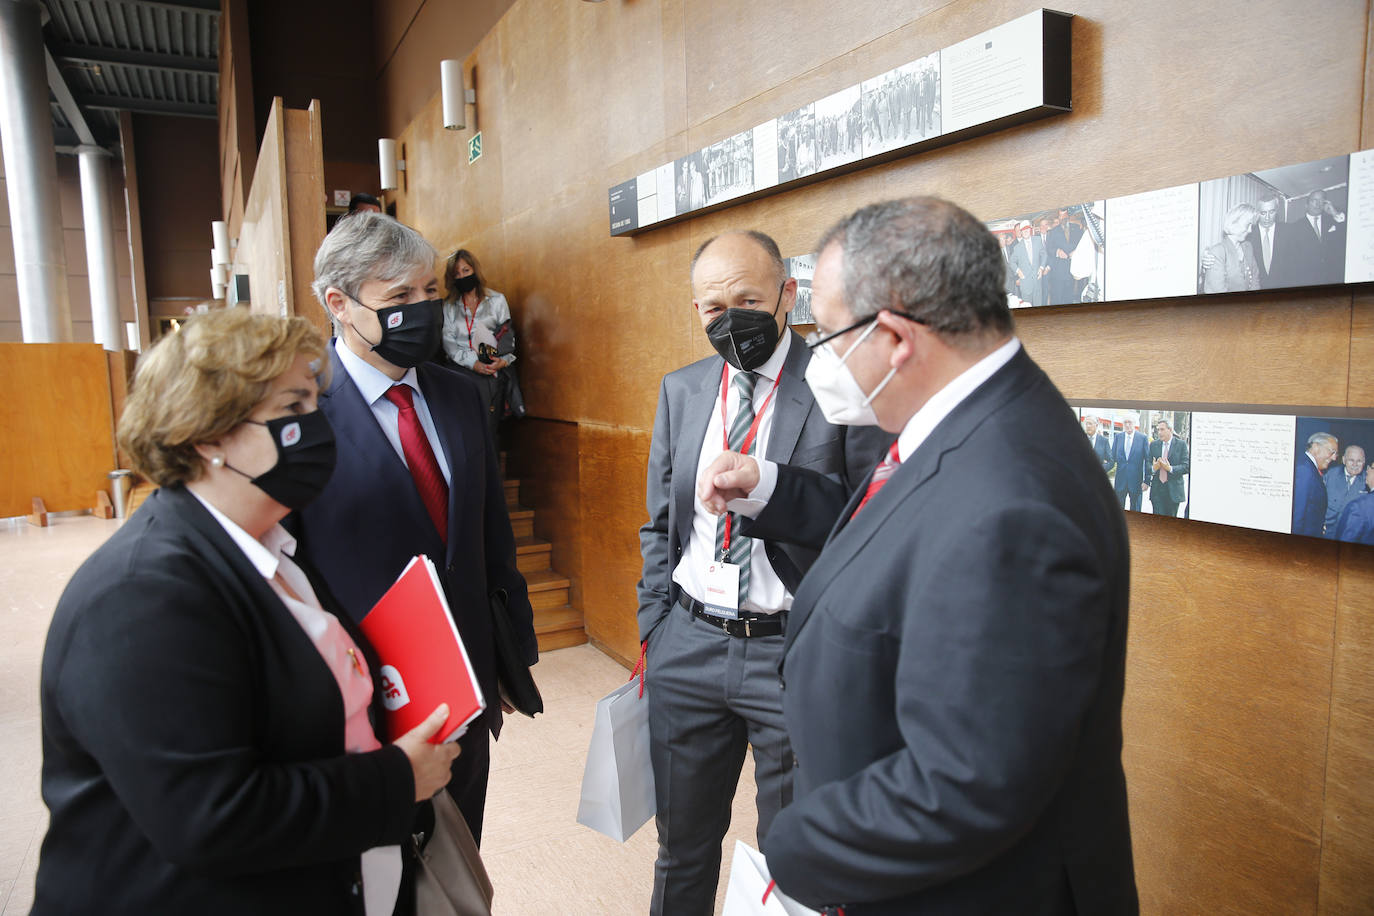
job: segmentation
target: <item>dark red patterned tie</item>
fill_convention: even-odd
[[[851,521],[884,485],[901,463],[898,454],[898,441],[893,441],[888,453],[876,467],[863,497],[851,516]]]
[[[388,390],[384,396],[399,408],[399,435],[404,456],[419,494],[441,538],[447,543],[447,507],[449,491],[431,446],[414,408],[412,389],[406,385],[395,385]]]

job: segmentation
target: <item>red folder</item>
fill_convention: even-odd
[[[400,576],[363,619],[360,627],[377,652],[381,662],[379,671],[387,714],[388,740],[393,740],[420,724],[441,703],[449,704],[449,718],[432,740],[434,744],[458,739],[486,705],[463,642],[456,628],[432,562],[424,555],[413,557]]]

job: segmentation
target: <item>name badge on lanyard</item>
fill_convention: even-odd
[[[707,612],[713,615],[733,619],[739,619],[739,583],[740,567],[736,564],[723,561],[714,561],[706,565],[702,578],[705,593],[703,603]]]

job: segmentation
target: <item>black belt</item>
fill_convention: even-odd
[[[784,612],[766,615],[743,616],[746,612],[738,619],[725,618],[708,613],[702,603],[683,594],[678,603],[695,617],[721,630],[731,636],[744,638],[781,635],[783,631]]]

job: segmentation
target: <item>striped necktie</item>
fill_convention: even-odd
[[[894,440],[890,447],[888,453],[876,467],[864,495],[850,518],[853,519],[885,484],[901,463],[898,453],[898,442]]]
[[[727,515],[721,515],[718,519],[716,538],[716,555],[720,560],[736,564],[739,568],[739,599],[742,604],[748,594],[752,538],[738,536],[738,518],[731,522],[731,536],[728,557],[724,548]],[[755,372],[741,371],[735,374],[733,384],[738,394],[739,403],[735,418],[729,430],[728,443],[731,450],[740,451],[755,417],[752,399],[757,379]],[[750,449],[752,453],[754,443],[750,442]]]

